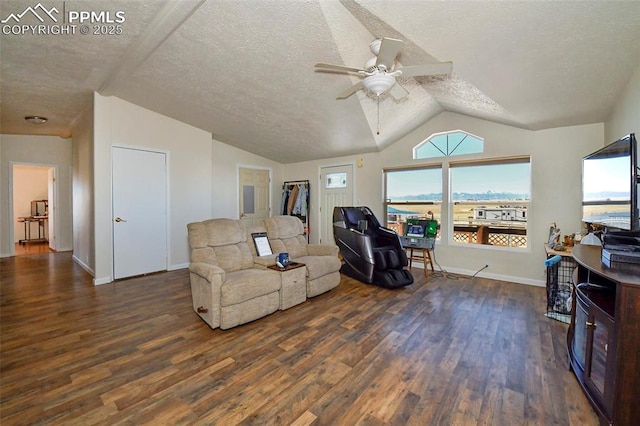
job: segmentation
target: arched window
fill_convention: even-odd
[[[433,134],[422,142],[414,147],[413,152],[413,158],[418,159],[444,157],[460,155],[482,153],[484,146],[484,142],[482,138],[460,130],[451,131]]]

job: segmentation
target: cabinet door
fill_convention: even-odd
[[[613,329],[613,323],[611,319],[595,307],[591,307],[588,318],[587,327],[588,331],[587,346],[587,356],[585,374],[585,384],[599,396],[607,412],[611,413],[613,399],[613,395],[610,395],[607,372],[613,370],[608,370],[609,351]]]
[[[587,338],[588,331],[587,324],[589,324],[587,310],[586,312],[587,307],[582,302],[579,297],[576,304],[575,319],[575,328],[573,342],[573,352],[576,360],[582,370],[585,370],[586,360]]]

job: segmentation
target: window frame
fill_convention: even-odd
[[[409,166],[383,168],[383,203],[384,221],[385,227],[389,227],[389,215],[388,211],[389,205],[416,206],[425,206],[432,205],[440,207],[440,218],[438,221],[438,232],[435,241],[440,242],[442,237],[441,233],[442,227],[442,219],[444,212],[443,207],[445,204],[445,196],[444,163],[431,163],[429,164],[424,164]],[[439,170],[441,174],[441,180],[442,200],[438,201],[405,201],[393,202],[388,196],[388,173],[399,172],[404,172],[422,170]],[[402,236],[402,231],[397,233]]]
[[[450,161],[447,166],[448,178],[448,191],[447,198],[449,210],[447,228],[449,237],[447,243],[453,247],[470,247],[476,249],[503,250],[516,253],[531,252],[530,235],[530,225],[531,219],[530,214],[533,203],[533,199],[532,183],[533,179],[532,170],[533,161],[530,155],[523,155],[523,156],[489,158],[471,160],[466,160]],[[455,168],[488,165],[506,165],[509,164],[529,164],[529,175],[528,190],[529,196],[528,200],[524,200],[509,204],[522,204],[526,205],[525,237],[526,241],[525,245],[521,247],[514,247],[507,245],[498,245],[473,243],[464,243],[455,241],[455,229],[454,210],[456,205],[460,205],[459,201],[453,200],[453,178],[452,173]],[[468,202],[469,206],[478,203]]]
[[[412,158],[415,160],[444,159],[466,155],[476,155],[484,153],[484,149],[485,139],[481,137],[460,129],[433,133],[418,144],[413,147],[412,154]],[[452,135],[460,133],[476,139],[482,143],[482,151],[457,154],[454,152],[457,148],[466,138],[466,137],[461,140],[451,152],[448,148],[447,153],[443,152],[439,147],[432,142],[432,139],[442,136],[447,136]],[[439,151],[444,155],[434,157],[419,157],[418,152],[421,148],[430,143]]]

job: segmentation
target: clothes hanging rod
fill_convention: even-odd
[[[283,182],[283,185],[291,184],[304,183],[309,184],[310,181],[308,180],[298,180],[296,181],[287,181]]]

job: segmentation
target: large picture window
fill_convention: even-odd
[[[474,244],[520,248],[527,248],[527,223],[530,200],[531,174],[529,158],[518,158],[518,159],[487,161],[479,163],[450,163],[450,209],[452,216],[453,243]]]
[[[403,236],[407,218],[419,218],[436,219],[440,224],[441,218],[442,190],[443,186],[442,179],[442,168],[439,166],[427,168],[398,170],[385,170],[385,206],[387,226]],[[437,239],[441,238],[438,231]]]

